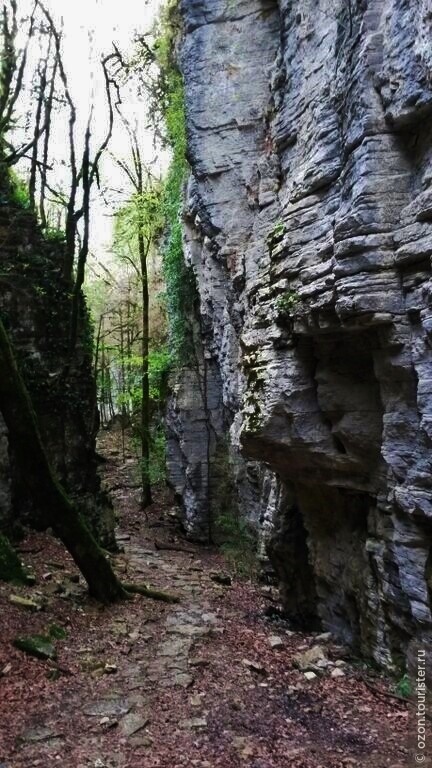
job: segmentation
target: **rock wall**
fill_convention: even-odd
[[[82,331],[67,376],[63,375],[68,358],[68,345],[70,322],[70,296],[61,274],[63,252],[61,242],[44,240],[33,215],[19,206],[11,204],[9,190],[5,188],[0,196],[0,312],[12,340],[19,363],[36,411],[46,450],[57,474],[71,495],[77,500],[93,531],[106,547],[115,545],[113,511],[108,498],[101,492],[97,469],[95,445],[97,422],[95,387],[92,371],[91,330],[87,321],[82,323]],[[7,431],[0,417],[0,527],[9,534],[23,521],[44,527],[43,510],[35,509],[8,445]],[[84,302],[80,310],[85,315]]]
[[[170,450],[182,453],[181,469],[176,478],[190,532],[207,528],[212,509],[203,478],[211,475],[219,441],[229,437],[228,458],[237,491],[231,501],[262,528],[265,545],[280,578],[286,609],[299,623],[320,623],[385,666],[399,663],[412,641],[431,638],[432,430],[431,304],[432,206],[432,94],[431,15],[427,2],[398,0],[180,0],[185,29],[180,60],[185,82],[190,175],[185,206],[185,259],[194,268],[200,300],[199,318],[203,356],[212,371],[212,398],[222,405],[205,409],[207,395],[190,397],[190,371],[184,371],[177,388],[189,393],[187,406],[178,398],[170,404],[177,429],[171,433]]]

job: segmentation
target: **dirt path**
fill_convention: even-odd
[[[285,623],[266,619],[264,613],[271,603],[265,588],[236,580],[228,587],[213,582],[212,575],[227,569],[220,555],[177,540],[169,506],[162,500],[152,508],[146,525],[139,507],[133,458],[124,465],[109,439],[104,446],[109,460],[103,469],[120,517],[119,540],[125,551],[116,558],[118,570],[130,580],[143,581],[178,594],[182,602],[174,606],[137,598],[129,603],[104,610],[88,599],[70,560],[48,534],[31,535],[23,544],[24,559],[34,567],[38,583],[31,589],[0,585],[1,636],[0,655],[0,768],[60,765],[64,768],[191,768],[230,768],[236,766],[248,768],[334,768],[346,766],[396,767],[408,764],[408,706],[372,692],[359,678],[359,667],[346,658],[346,652],[328,640],[291,632]],[[17,634],[46,632],[54,626],[65,630],[63,639],[54,640],[59,660],[52,662],[29,658],[11,645]],[[294,665],[294,657],[318,646],[323,657],[315,668],[316,677],[310,680]],[[10,594],[30,597],[42,609],[33,611],[10,604]],[[153,540],[178,543],[191,552],[156,551]],[[389,690],[386,682],[377,677],[372,684],[382,691]]]

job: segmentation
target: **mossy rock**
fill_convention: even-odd
[[[60,640],[66,639],[68,635],[67,630],[63,627],[59,625],[55,624],[51,624],[49,627],[49,634],[50,638]]]
[[[37,612],[35,611],[40,611],[42,607],[41,604],[20,595],[9,595],[9,602],[13,605],[27,610]]]
[[[27,583],[27,577],[20,560],[18,556],[11,546],[8,540],[0,533],[0,581],[12,582],[14,583],[23,584]]]
[[[55,648],[49,636],[42,635],[33,635],[29,636],[24,636],[16,638],[13,643],[13,646],[31,656],[45,660],[55,660],[57,656]]]

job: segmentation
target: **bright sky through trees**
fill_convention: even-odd
[[[112,50],[113,40],[127,55],[132,49],[135,35],[152,29],[162,0],[120,0],[65,0],[45,0],[45,4],[59,29],[63,27],[63,55],[71,92],[77,108],[77,137],[83,136],[91,104],[94,105],[93,127],[92,132],[95,143],[99,142],[106,131],[108,115],[104,82],[100,59]],[[95,194],[92,209],[92,227],[91,250],[95,252],[108,251],[112,236],[112,210]],[[143,157],[147,163],[156,160],[152,134],[145,131],[146,115],[146,104],[131,93],[125,95],[123,110],[131,121],[142,121],[141,141]],[[107,152],[101,166],[102,186],[108,190],[107,198],[114,204],[125,202],[130,192],[125,186],[125,178]],[[67,131],[67,115],[64,119],[53,123],[52,148],[57,161],[57,177],[60,184],[67,178],[63,162],[68,156]],[[115,156],[128,160],[129,141],[119,121],[115,126],[109,149]],[[20,0],[19,7],[25,16],[33,6],[32,0]]]

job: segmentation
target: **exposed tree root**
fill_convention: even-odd
[[[180,598],[176,595],[151,588],[144,584],[123,583],[122,586],[127,593],[138,594],[148,598],[161,601],[172,604],[180,602]]]
[[[417,706],[416,702],[412,700],[399,695],[384,691],[383,691],[369,682],[364,676],[359,677],[362,681],[371,692],[384,698],[396,700],[410,707],[415,707]],[[432,722],[432,718],[429,714],[425,713],[425,718]]]

